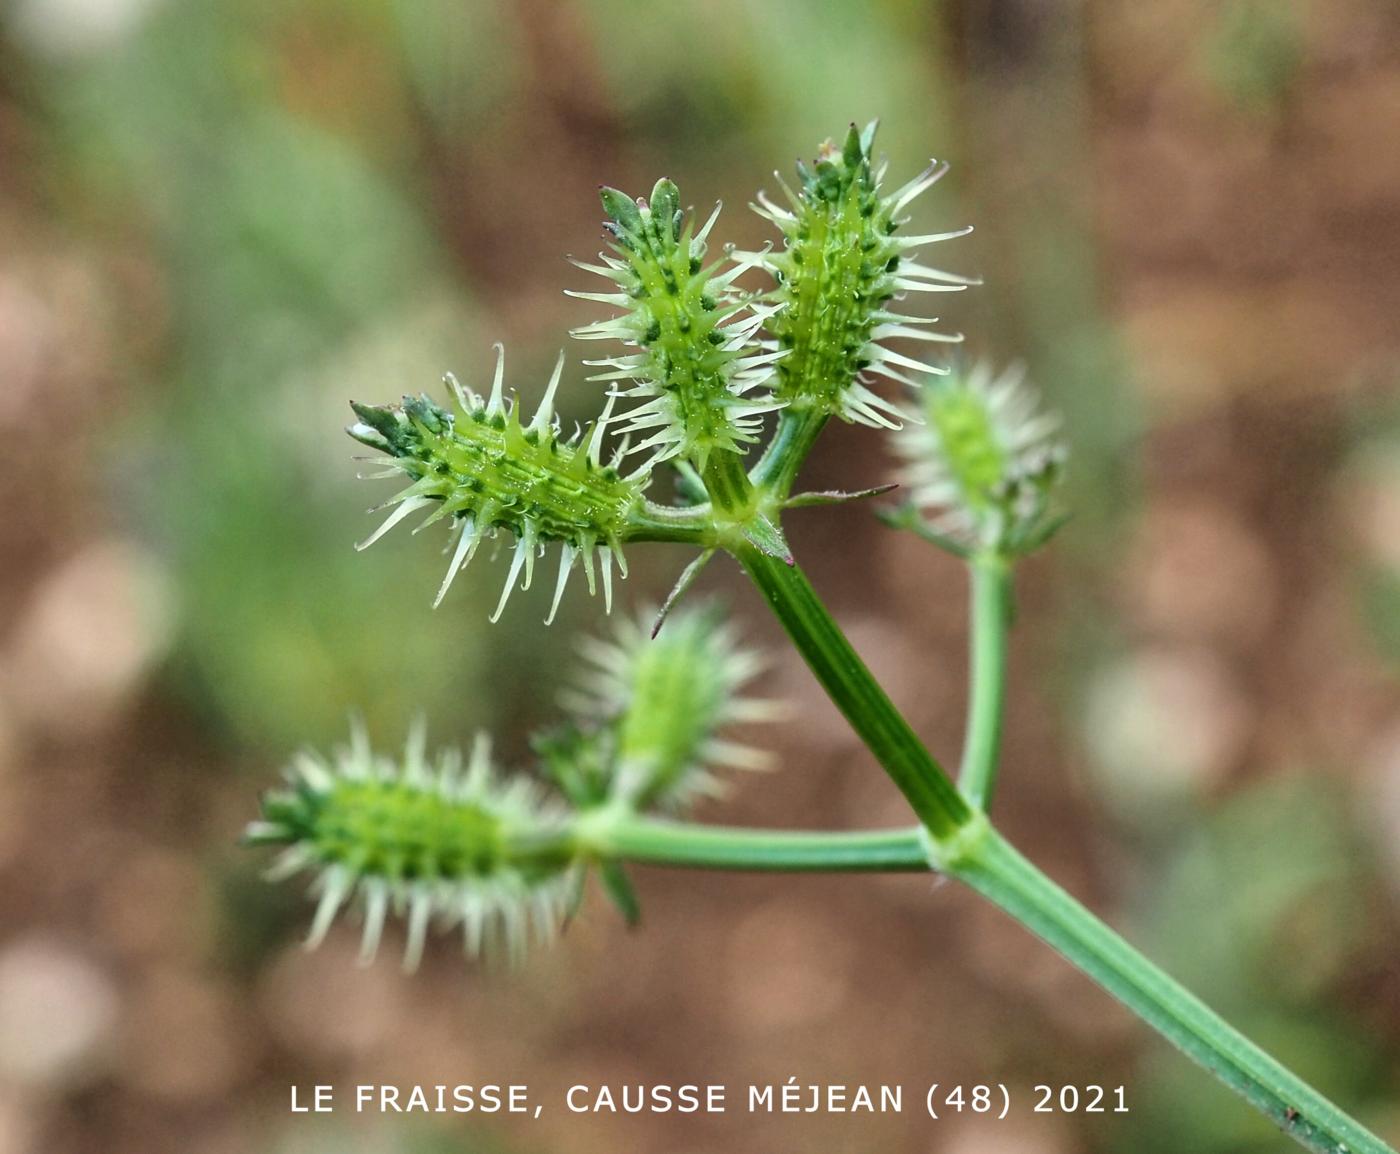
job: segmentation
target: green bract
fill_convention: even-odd
[[[327,759],[313,753],[302,754],[287,771],[288,788],[268,793],[262,801],[263,818],[247,831],[251,843],[287,845],[272,872],[285,877],[306,869],[318,870],[319,903],[309,938],[313,946],[322,940],[343,904],[356,900],[364,909],[362,956],[367,962],[375,955],[389,912],[407,916],[406,968],[416,967],[430,921],[463,925],[467,949],[474,954],[499,937],[513,955],[522,950],[531,920],[540,936],[552,936],[570,894],[574,861],[561,833],[564,813],[549,807],[528,780],[518,777],[500,784],[491,765],[488,743],[478,740],[465,771],[457,751],[445,750],[431,765],[425,757],[422,728],[416,729],[400,762],[373,754],[362,730],[354,730],[351,744]]]
[[[1058,435],[1059,417],[1042,411],[1037,395],[1025,382],[1023,369],[1016,366],[996,376],[985,362],[966,369],[961,366],[946,378],[927,378],[914,389],[920,424],[907,424],[895,434],[895,449],[906,462],[896,478],[910,489],[906,520],[957,553],[988,550],[1009,555],[1026,552],[1041,545],[1062,522],[1050,503],[1067,455]]]
[[[677,808],[698,795],[716,793],[721,786],[712,769],[719,767],[754,769],[767,764],[766,756],[753,748],[720,738],[719,732],[728,725],[773,719],[775,704],[741,696],[740,691],[762,666],[755,653],[741,648],[715,612],[693,609],[677,611],[654,637],[645,617],[618,622],[613,640],[586,639],[581,649],[589,664],[578,690],[568,696],[575,713],[586,719],[602,719],[613,729],[613,796],[639,808]]]
[[[753,309],[732,283],[746,268],[738,263],[719,273],[724,258],[705,266],[706,240],[719,212],[718,207],[697,233],[694,218],[681,209],[676,185],[665,178],[655,184],[650,200],[634,200],[611,188],[601,190],[612,254],[600,254],[601,264],[575,263],[614,282],[615,292],[574,292],[570,295],[624,309],[620,315],[573,331],[579,339],[617,339],[639,352],[588,362],[608,369],[592,379],[633,383],[616,395],[645,402],[620,418],[621,431],[642,438],[633,451],[650,451],[653,461],[682,456],[703,471],[711,451],[736,451],[757,439],[762,414],[778,406],[764,387],[778,354],[761,349],[753,339],[767,313]]]
[[[776,278],[779,304],[766,324],[784,358],[777,362],[775,395],[784,404],[870,425],[894,426],[901,412],[865,386],[867,371],[908,383],[907,371],[936,372],[937,368],[884,346],[891,338],[952,343],[962,338],[922,328],[933,321],[893,311],[890,303],[904,293],[958,291],[975,282],[916,263],[912,255],[920,246],[965,235],[970,229],[920,236],[897,236],[906,206],[941,177],[948,166],[935,163],[899,190],[885,195],[880,189],[885,166],[871,167],[875,122],[861,132],[852,125],[840,149],[828,142],[811,167],[799,163],[800,188],[795,192],[778,176],[788,206],[783,207],[760,192],[754,211],[778,226],[785,240],[783,251],[751,255]]]
[[[449,412],[425,397],[406,397],[400,406],[352,405],[360,421],[348,430],[356,439],[389,455],[392,468],[377,476],[407,475],[413,482],[387,503],[397,507],[361,548],[367,547],[413,511],[436,506],[423,524],[450,517],[458,541],[434,605],[441,601],[457,572],[471,560],[482,540],[504,529],[517,540],[509,574],[492,621],[499,616],[522,571],[528,589],[538,551],[548,542],[561,542],[561,559],[550,617],[552,621],[574,562],[581,557],[591,593],[595,584],[595,553],[600,561],[605,599],[611,604],[613,561],[626,573],[621,547],[630,534],[649,478],[644,469],[624,476],[614,462],[602,463],[601,444],[607,413],[583,433],[564,439],[551,409],[562,368],[562,355],[544,397],[530,424],[522,424],[517,400],[503,398],[503,357],[499,357],[491,395],[486,401],[448,377],[459,411]]]

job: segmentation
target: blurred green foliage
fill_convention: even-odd
[[[71,150],[63,155],[88,186],[105,188],[107,227],[143,231],[160,254],[168,276],[168,362],[157,365],[135,433],[147,464],[147,523],[169,553],[179,580],[183,630],[173,668],[175,682],[243,741],[277,752],[303,740],[325,740],[342,731],[348,710],[364,710],[373,728],[399,729],[416,709],[459,726],[488,721],[493,703],[476,692],[482,659],[480,614],[458,602],[435,619],[427,615],[436,564],[420,550],[397,558],[358,559],[349,546],[372,525],[361,510],[389,495],[380,488],[354,485],[350,443],[340,436],[350,395],[382,396],[432,386],[445,367],[477,352],[470,295],[451,278],[419,205],[353,142],[293,112],[276,82],[279,21],[258,5],[216,4],[160,7],[122,51],[57,76],[48,97]]]
[[[1220,6],[1209,14],[1209,23],[1199,47],[1203,68],[1220,91],[1239,108],[1247,112],[1272,113],[1289,94],[1299,76],[1303,51],[1303,0],[1240,0]]]
[[[1138,938],[1152,957],[1306,1079],[1331,1091],[1378,1104],[1385,1102],[1382,1056],[1363,1022],[1325,1010],[1326,1001],[1363,965],[1375,941],[1369,918],[1374,879],[1366,848],[1355,833],[1344,797],[1318,775],[1293,774],[1252,784],[1180,832],[1142,898]],[[1266,1120],[1239,1110],[1228,1091],[1197,1076],[1160,1048],[1154,1050],[1130,1122],[1134,1151],[1284,1151],[1293,1145]]]

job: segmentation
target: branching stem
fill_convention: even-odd
[[[918,817],[936,838],[953,836],[974,814],[941,765],[933,758],[882,689],[820,601],[800,569],[744,543],[735,549],[736,557],[758,587],[786,631],[831,698],[910,803]]]
[[[929,864],[973,888],[1047,942],[1136,1015],[1305,1146],[1322,1154],[1396,1154],[1391,1148],[1236,1030],[1042,873],[997,833],[980,810],[972,808],[889,701],[798,569],[749,546],[734,551],[826,691],[925,823]],[[993,653],[1003,644],[997,637],[981,659],[982,704],[974,706],[973,747],[996,753],[992,718],[998,716],[1004,661]],[[984,578],[986,607],[977,627],[1005,629],[1005,574]],[[992,782],[979,768],[973,781]]]
[[[601,857],[658,865],[713,869],[794,872],[921,872],[929,869],[926,850],[919,829],[861,832],[805,832],[746,829],[657,820],[624,815],[614,820],[609,814],[582,817],[577,834],[587,850]]]
[[[1038,935],[1173,1044],[1274,1122],[1283,1132],[1310,1149],[1325,1154],[1395,1154],[1389,1146],[1247,1038],[1098,919],[989,827],[985,837],[950,872]]]

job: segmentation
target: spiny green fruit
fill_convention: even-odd
[[[1062,475],[1066,451],[1058,436],[1059,418],[1042,410],[1037,394],[1026,383],[1024,369],[1017,365],[996,376],[988,364],[978,363],[969,368],[958,366],[948,377],[930,377],[915,387],[915,398],[920,424],[909,423],[895,434],[895,449],[905,462],[896,479],[910,492],[907,513],[917,518],[933,514],[924,529],[956,552],[991,550],[1009,554],[1024,553],[1042,544],[1063,521],[1051,509],[1052,494]]]
[[[885,166],[873,167],[871,151],[877,123],[872,121],[862,133],[852,124],[841,148],[827,142],[811,166],[799,163],[800,188],[795,192],[777,175],[788,206],[783,207],[760,192],[754,211],[780,228],[785,242],[782,251],[750,254],[777,281],[780,306],[765,321],[778,351],[787,354],[776,363],[775,396],[786,405],[869,425],[893,427],[901,415],[897,407],[867,388],[872,372],[909,384],[908,372],[939,372],[939,368],[888,348],[883,342],[894,339],[952,343],[962,339],[923,328],[934,321],[895,312],[891,303],[905,293],[958,291],[976,282],[931,268],[913,259],[916,248],[967,234],[970,229],[918,236],[899,236],[904,209],[947,171],[936,162],[896,192],[881,193]]]
[[[754,338],[768,311],[755,308],[732,284],[746,266],[722,258],[705,266],[707,239],[717,217],[719,206],[697,232],[693,215],[681,209],[676,184],[664,178],[656,183],[650,198],[634,200],[612,188],[600,190],[612,252],[600,254],[601,264],[574,263],[611,281],[616,289],[607,293],[569,292],[574,296],[625,310],[613,318],[573,330],[579,339],[620,340],[638,352],[587,362],[608,369],[592,379],[632,383],[616,395],[644,402],[619,418],[621,431],[642,438],[632,451],[650,451],[652,461],[685,457],[703,472],[711,451],[738,451],[758,438],[762,414],[778,406],[765,387],[780,353],[761,349]]]
[[[479,738],[465,771],[457,750],[446,750],[429,763],[421,726],[414,729],[401,762],[372,753],[363,730],[355,727],[350,744],[328,758],[305,752],[286,770],[287,787],[264,795],[261,820],[250,825],[246,840],[252,844],[286,846],[271,872],[278,878],[314,869],[319,902],[307,944],[320,944],[343,905],[358,904],[363,911],[362,961],[373,960],[389,913],[407,917],[406,969],[417,967],[430,922],[462,926],[467,950],[474,955],[497,940],[514,956],[523,951],[532,921],[539,937],[553,936],[576,882],[576,863],[564,830],[568,812],[547,802],[529,779],[515,777],[502,784],[492,768],[488,742]]]
[[[449,375],[446,379],[456,399],[457,412],[446,411],[425,396],[407,397],[397,406],[352,405],[359,420],[347,430],[355,439],[388,455],[390,468],[376,476],[407,475],[413,482],[381,507],[397,506],[360,548],[367,548],[402,519],[420,509],[433,508],[423,525],[450,518],[457,542],[434,605],[440,603],[458,572],[471,560],[483,540],[503,530],[516,539],[508,577],[492,619],[497,620],[523,570],[525,589],[531,584],[536,557],[548,542],[560,542],[562,555],[549,620],[553,619],[574,563],[581,558],[590,592],[595,590],[595,556],[600,565],[605,600],[611,608],[613,561],[626,576],[622,545],[629,535],[630,519],[641,509],[649,475],[644,467],[624,475],[616,455],[605,465],[600,453],[608,410],[584,432],[564,438],[552,408],[563,365],[562,353],[538,410],[528,424],[522,423],[518,401],[503,394],[504,357],[498,345],[498,360],[490,397],[484,400]]]
[[[566,698],[573,712],[588,724],[607,726],[612,731],[612,796],[635,808],[678,808],[696,796],[719,792],[720,783],[713,770],[719,767],[754,769],[768,764],[765,753],[719,736],[728,725],[771,720],[781,712],[774,703],[742,696],[741,689],[763,666],[756,654],[740,646],[716,613],[705,609],[682,609],[669,616],[660,632],[652,636],[649,615],[620,621],[611,640],[587,638],[581,648],[587,663],[578,689]]]

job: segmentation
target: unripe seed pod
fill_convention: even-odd
[[[573,263],[612,282],[613,291],[602,293],[570,291],[569,295],[622,309],[618,316],[574,330],[579,339],[619,340],[639,351],[587,362],[605,368],[593,380],[631,383],[615,395],[644,402],[618,419],[623,432],[641,438],[632,451],[650,453],[653,460],[686,457],[702,471],[711,451],[738,451],[758,437],[762,414],[779,406],[765,388],[781,353],[760,348],[754,338],[768,311],[754,308],[732,283],[748,266],[721,259],[705,266],[706,241],[719,212],[718,206],[699,231],[681,208],[676,185],[665,179],[658,181],[649,199],[634,200],[612,188],[600,190],[612,252],[600,254],[601,264]]]
[[[909,384],[909,373],[940,372],[940,368],[886,347],[890,339],[956,343],[962,336],[938,333],[923,327],[936,321],[895,312],[893,302],[907,293],[959,291],[976,282],[917,263],[914,251],[924,245],[965,235],[970,229],[920,236],[897,236],[905,207],[947,171],[937,162],[894,193],[881,193],[884,166],[873,167],[871,152],[876,125],[873,121],[862,133],[853,123],[840,149],[828,141],[811,167],[799,163],[800,186],[795,192],[775,173],[787,203],[780,205],[761,192],[753,210],[780,229],[786,242],[781,252],[749,254],[775,278],[780,306],[766,322],[775,348],[787,355],[776,363],[775,396],[786,405],[873,426],[894,427],[903,413],[868,387],[874,373]]]
[[[895,450],[906,462],[895,478],[909,490],[908,514],[917,518],[932,516],[924,525],[927,533],[961,553],[988,549],[1010,555],[1025,553],[1043,544],[1062,522],[1050,503],[1062,475],[1066,451],[1058,436],[1059,416],[1042,411],[1037,394],[1025,383],[1023,368],[1016,366],[995,377],[989,365],[980,362],[969,369],[960,366],[948,377],[927,379],[916,387],[915,398],[921,424],[908,424],[895,434]]]
[[[600,569],[605,600],[611,608],[613,564],[626,576],[622,546],[643,503],[649,474],[643,469],[624,475],[616,457],[605,465],[600,451],[608,410],[585,432],[565,439],[553,413],[553,399],[562,371],[562,354],[538,410],[528,424],[522,423],[518,402],[503,392],[503,356],[498,345],[498,362],[490,397],[484,400],[449,376],[458,411],[449,412],[425,397],[406,397],[400,406],[353,405],[359,420],[347,431],[359,441],[388,455],[388,470],[375,476],[407,475],[413,482],[386,503],[394,511],[359,548],[368,547],[402,519],[421,509],[431,510],[423,525],[448,518],[457,537],[449,567],[433,604],[441,602],[457,573],[469,563],[483,540],[505,530],[516,542],[509,573],[492,621],[498,618],[523,571],[525,589],[531,584],[536,557],[550,541],[561,543],[561,559],[549,620],[553,620],[573,565],[581,558],[590,592],[595,590],[595,561]]]
[[[712,795],[722,791],[716,768],[758,769],[769,762],[763,752],[720,736],[729,725],[772,720],[782,712],[775,703],[742,696],[741,690],[763,664],[753,652],[740,647],[715,612],[704,609],[681,609],[669,616],[657,636],[651,636],[649,617],[619,622],[612,640],[587,639],[581,648],[588,664],[578,688],[565,701],[580,719],[613,727],[613,796],[636,808],[679,808],[698,795]]]
[[[328,759],[313,753],[302,753],[286,771],[287,787],[264,795],[261,820],[248,827],[247,842],[286,846],[271,872],[276,878],[314,869],[319,901],[308,944],[320,944],[343,905],[358,904],[363,912],[362,959],[373,960],[390,912],[407,920],[406,969],[417,966],[430,922],[463,927],[466,948],[472,955],[497,942],[513,957],[522,953],[531,930],[546,940],[555,934],[579,868],[566,834],[568,811],[547,802],[528,778],[498,782],[485,740],[479,740],[465,769],[456,750],[447,750],[428,763],[421,727],[415,729],[401,762],[373,754],[363,731],[356,727],[350,744]]]

